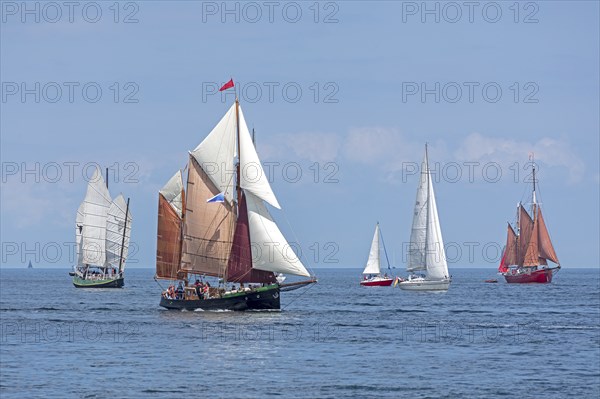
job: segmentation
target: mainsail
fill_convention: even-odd
[[[422,270],[426,270],[428,279],[445,279],[449,276],[447,265],[443,241],[432,180],[428,162],[427,147],[422,164],[420,180],[416,196],[410,242],[409,245],[409,253],[407,271],[412,272]]]
[[[380,234],[379,229],[379,223],[376,226],[375,232],[373,237],[368,259],[364,271],[363,269],[363,274],[380,274],[380,260],[379,237]]]
[[[422,160],[419,185],[417,191],[414,209],[412,226],[408,252],[408,263],[407,270],[410,272],[426,270],[426,260],[425,253],[428,211],[428,202],[427,198],[429,174],[427,156]]]
[[[80,246],[81,250],[81,263],[87,265],[104,266],[106,261],[106,237],[107,215],[112,202],[110,195],[99,168],[96,168],[93,176],[88,184],[86,196],[80,209],[83,215]]]
[[[182,271],[198,274],[204,274],[214,276],[224,276],[232,243],[233,233],[235,220],[232,205],[226,200],[220,203],[207,203],[206,201],[222,191],[204,170],[192,153],[189,161],[185,217],[183,225]]]

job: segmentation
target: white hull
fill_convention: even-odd
[[[398,283],[398,286],[400,289],[416,291],[444,291],[448,290],[451,280],[434,280],[416,279],[404,281]]]

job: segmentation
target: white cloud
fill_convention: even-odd
[[[567,140],[545,137],[534,143],[512,139],[488,137],[478,133],[472,133],[465,138],[454,153],[455,158],[459,161],[490,161],[497,162],[501,165],[508,167],[516,162],[521,163],[527,162],[529,155],[533,152],[537,163],[542,163],[552,167],[559,167],[567,169],[570,183],[576,183],[582,180],[585,170],[584,163],[577,155]]]

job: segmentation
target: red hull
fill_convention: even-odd
[[[359,283],[363,286],[391,286],[393,279],[385,279],[387,280],[369,281],[362,281]]]
[[[558,269],[542,269],[540,270],[535,270],[530,273],[514,274],[505,273],[504,276],[507,283],[551,283],[553,275]]]

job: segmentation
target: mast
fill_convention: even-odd
[[[239,100],[236,94],[235,106],[236,104],[236,124],[237,148],[238,162],[236,168],[236,194],[237,198],[236,203],[236,211],[235,215],[239,218],[240,212],[240,203],[242,198],[241,181],[241,161],[240,138],[240,128],[239,105]],[[228,264],[224,269],[224,273],[223,280],[226,284],[228,280]],[[237,229],[237,218],[236,220],[236,227],[234,231],[234,236]]]
[[[181,192],[182,198],[181,216],[180,227],[180,239],[178,251],[179,255],[178,263],[179,265],[177,274],[179,274],[179,270],[181,270],[182,265],[182,261],[184,234],[184,227],[186,211],[186,205],[185,190],[182,184]],[[186,180],[186,186],[189,179],[189,167],[188,169],[188,176]]]
[[[239,107],[239,100],[236,95],[235,106],[236,104],[236,123],[237,145],[238,163],[236,169],[236,191],[237,195],[236,208],[239,207],[239,203],[241,196],[241,187],[240,182],[241,178],[240,171],[241,160],[240,141],[240,130]],[[239,214],[239,209],[236,209],[236,214]]]
[[[130,197],[127,200],[126,208],[124,225],[120,252],[119,269],[119,274],[123,273],[122,272],[123,260],[123,254],[125,242],[125,238],[127,229],[127,224],[128,214]]]
[[[425,147],[426,174],[427,182],[427,197],[426,202],[427,206],[425,236],[424,254],[426,255],[424,257],[425,269],[427,273],[427,254],[429,249],[428,247],[428,243],[430,231],[430,213],[429,209],[430,205],[430,176],[428,158],[428,146],[426,142]]]
[[[517,234],[515,239],[516,241],[516,254],[517,266],[519,266],[520,260],[520,249],[521,229],[521,221],[520,214],[521,216],[520,207],[520,201],[517,205]]]
[[[109,178],[108,173],[109,169],[107,166],[106,170],[105,175],[106,173],[106,180],[105,185],[106,183],[106,187],[108,190],[108,182]]]

